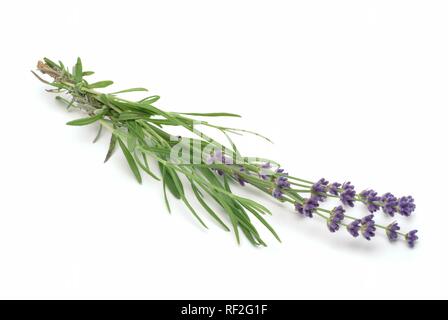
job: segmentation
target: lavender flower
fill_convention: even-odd
[[[380,205],[381,197],[378,196],[376,192],[370,189],[369,190],[365,190],[360,193],[360,197],[364,204],[366,204],[367,208],[368,208],[369,212],[373,213],[380,209]]]
[[[272,193],[272,196],[277,199],[280,199],[283,195],[282,191],[280,190],[282,189],[276,188],[275,188]]]
[[[397,231],[401,229],[395,221],[387,226],[386,231],[387,236],[390,241],[394,241],[398,239],[398,235]]]
[[[393,194],[389,193],[385,193],[381,198],[381,202],[382,200],[383,204],[382,208],[383,212],[392,217],[396,214],[394,213],[397,212],[398,201],[396,197]]]
[[[350,234],[354,237],[358,237],[359,235],[359,231],[361,227],[360,224],[361,224],[361,220],[360,219],[356,219],[347,226],[347,229]]]
[[[356,193],[354,189],[354,186],[349,182],[345,182],[342,186],[342,190],[343,190],[340,195],[340,199],[343,204],[352,207],[354,207],[354,204]]]
[[[326,194],[329,182],[324,179],[325,178],[321,178],[319,181],[313,184],[311,189],[312,189],[313,194],[317,197],[318,201],[323,201],[325,200],[327,196]]]
[[[338,206],[333,209],[329,219],[327,219],[327,226],[330,231],[330,232],[334,232],[338,230],[339,230],[340,224],[339,226],[340,223],[344,218],[345,209],[341,206]]]
[[[303,204],[297,203],[295,205],[296,210],[301,214],[307,217],[313,218],[313,213],[315,210],[319,205],[319,203],[317,197],[313,196],[309,198],[304,200]]]
[[[290,186],[290,182],[289,184],[287,176],[281,176],[276,179],[276,184],[278,188],[289,188]]]
[[[405,235],[405,238],[408,244],[411,248],[414,247],[416,241],[418,240],[418,236],[415,234],[419,231],[415,230],[413,230],[409,232]]]
[[[375,236],[375,229],[376,231],[375,223],[373,219],[374,216],[372,215],[368,215],[361,219],[361,233],[365,239],[370,240],[372,239],[370,238]]]
[[[410,216],[411,214],[415,209],[414,199],[410,196],[406,196],[408,197],[402,197],[399,199],[398,200],[398,212],[402,215],[406,216]]]
[[[328,187],[328,192],[333,195],[338,196],[339,194],[339,189],[341,186],[341,184],[337,182],[335,182],[331,183]]]

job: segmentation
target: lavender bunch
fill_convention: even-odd
[[[396,214],[409,217],[415,209],[414,198],[407,196],[398,198],[390,193],[381,194],[369,189],[357,193],[351,182],[339,183],[322,179],[314,182],[289,175],[276,161],[255,157],[243,157],[231,139],[230,134],[250,133],[268,139],[251,131],[215,125],[207,121],[199,120],[191,117],[239,117],[239,115],[228,113],[181,113],[164,111],[154,106],[160,96],[152,95],[137,101],[126,100],[119,96],[128,92],[147,91],[143,88],[134,88],[106,94],[97,91],[114,83],[108,80],[91,83],[85,79],[94,72],[84,70],[79,58],[71,71],[61,62],[56,63],[45,57],[37,66],[38,71],[50,77],[50,82],[33,73],[40,80],[53,88],[46,90],[57,94],[56,99],[64,103],[68,109],[77,108],[88,116],[68,122],[70,126],[98,125],[98,132],[94,142],[100,138],[104,128],[110,131],[111,136],[105,162],[111,157],[117,147],[121,149],[136,180],[142,182],[142,172],[157,180],[162,182],[164,199],[169,212],[170,210],[167,190],[177,199],[182,201],[202,226],[207,226],[188,199],[184,187],[189,185],[197,201],[210,216],[226,231],[233,230],[239,244],[241,231],[252,244],[266,246],[251,219],[257,219],[280,241],[278,235],[263,217],[271,212],[264,206],[250,199],[239,196],[232,191],[234,186],[251,186],[279,201],[291,204],[300,216],[311,218],[318,216],[324,220],[329,231],[335,232],[345,228],[350,236],[371,240],[380,228],[390,241],[394,241],[403,238],[411,248],[418,239],[416,229],[404,234],[396,222],[384,226],[374,222],[374,214],[382,210],[386,216],[392,217]],[[201,132],[200,126],[211,127],[224,134],[231,148],[227,147]],[[359,218],[347,214],[346,209],[354,207],[356,202],[364,205],[369,213]],[[165,128],[174,126],[183,127],[191,132],[195,137],[172,136]],[[322,207],[328,198],[338,198],[342,204],[330,209]],[[210,207],[210,201],[221,207],[218,213]],[[158,165],[159,174],[154,172],[153,165]]]

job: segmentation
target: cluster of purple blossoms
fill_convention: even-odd
[[[339,190],[341,186],[341,184],[337,182],[334,182],[328,185],[328,192],[333,195],[335,196],[339,196]]]
[[[327,220],[327,226],[330,231],[330,232],[334,232],[338,230],[339,230],[340,224],[344,218],[345,209],[341,206],[338,206],[333,209],[331,214],[329,218]]]
[[[354,237],[358,237],[359,236],[359,232],[361,227],[361,220],[359,219],[357,219],[347,225],[347,229],[350,234]]]
[[[386,215],[393,216],[398,213],[404,216],[410,216],[415,209],[414,199],[410,196],[398,198],[389,192],[380,197],[378,193],[371,189],[365,190],[357,194],[354,187],[350,182],[346,182],[342,185],[337,182],[329,183],[326,179],[322,178],[310,186],[312,196],[301,204],[296,203],[295,207],[298,212],[306,216],[312,217],[312,213],[316,210],[320,202],[324,201],[329,195],[338,197],[343,204],[354,208],[355,201],[359,201],[366,205],[367,209],[371,214],[361,219],[347,218],[355,219],[346,226],[347,230],[353,237],[357,237],[361,234],[365,239],[370,240],[375,234],[377,225],[375,223],[373,214],[381,209]],[[392,241],[397,240],[399,235],[403,235],[410,247],[413,247],[418,238],[416,235],[417,231],[414,230],[405,235],[399,232],[400,228],[398,223],[394,222],[385,227],[387,238]],[[345,209],[341,206],[338,206],[331,211],[330,215],[327,219],[327,227],[332,232],[339,230],[341,222],[344,218]]]
[[[312,190],[313,195],[315,195],[320,202],[324,201],[327,197],[328,186],[329,182],[323,178],[321,178],[318,182],[314,183],[311,188]]]
[[[322,178],[311,186],[311,192],[318,197],[319,201],[324,201],[328,194],[339,197],[341,202],[346,205],[353,207],[356,200],[359,200],[365,204],[370,212],[373,213],[377,211],[381,208],[387,215],[392,216],[397,212],[404,216],[410,216],[415,209],[414,199],[410,196],[396,198],[392,193],[386,193],[382,196],[379,196],[377,192],[371,189],[365,190],[360,193],[358,198],[354,187],[350,182],[346,182],[342,185],[337,182],[330,183],[323,178]]]
[[[393,222],[387,226],[386,231],[387,236],[390,241],[394,241],[398,239],[398,233],[397,233],[400,228],[396,222]]]
[[[393,217],[398,210],[398,200],[394,195],[390,193],[386,193],[381,197],[382,207],[383,212],[392,217]]]
[[[413,230],[409,232],[405,235],[405,238],[408,244],[411,248],[414,247],[416,241],[418,240],[418,236],[415,234],[419,231],[415,230]]]
[[[275,198],[280,199],[283,195],[283,191],[284,189],[288,189],[290,187],[290,183],[288,180],[288,173],[284,172],[284,169],[279,168],[275,171],[278,175],[278,177],[274,180],[276,185],[273,191],[272,192],[272,196]]]
[[[368,240],[370,240],[372,239],[370,238],[375,236],[376,227],[375,226],[375,222],[373,219],[374,216],[372,215],[368,215],[361,219],[361,233],[364,238]]]
[[[301,214],[307,217],[313,218],[313,213],[319,206],[319,201],[317,197],[314,195],[307,199],[304,199],[303,203],[296,203],[295,205],[295,209]]]
[[[410,196],[403,197],[397,198],[389,192],[380,197],[379,197],[375,191],[371,190],[366,190],[360,193],[360,200],[367,206],[368,210],[372,213],[382,208],[383,212],[392,217],[397,212],[404,216],[410,216],[415,209],[414,199]]]
[[[354,202],[356,199],[356,192],[353,185],[349,182],[345,182],[342,186],[342,191],[340,194],[340,199],[342,203],[351,207],[354,207]]]
[[[359,196],[361,200],[367,207],[369,211],[369,212],[373,213],[380,209],[381,201],[381,197],[376,194],[378,193],[370,189],[369,190],[365,190],[360,193]]]
[[[414,211],[416,207],[414,203],[414,199],[410,196],[405,196],[407,197],[402,197],[399,199],[398,200],[398,211],[401,215],[406,216],[410,216],[413,211]]]

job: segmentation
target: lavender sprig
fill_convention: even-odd
[[[49,91],[58,94],[57,99],[66,104],[67,108],[76,108],[85,113],[87,117],[67,122],[70,126],[99,125],[97,141],[105,127],[112,133],[105,161],[109,160],[117,146],[121,149],[136,180],[142,182],[142,172],[163,183],[163,192],[167,209],[170,210],[167,190],[176,198],[183,202],[200,224],[208,227],[190,203],[184,190],[185,186],[189,185],[197,201],[210,216],[227,231],[233,230],[239,243],[241,231],[252,244],[266,246],[250,217],[257,219],[280,241],[279,237],[263,216],[270,213],[266,207],[250,199],[239,196],[231,190],[235,184],[244,187],[251,186],[282,202],[293,204],[299,214],[311,218],[316,215],[324,219],[330,232],[335,232],[343,225],[354,238],[360,234],[369,241],[378,229],[383,229],[390,241],[402,237],[412,248],[418,238],[415,230],[401,234],[397,223],[384,226],[375,223],[373,214],[368,215],[361,219],[348,215],[342,204],[329,211],[323,207],[325,200],[330,197],[339,199],[346,207],[354,207],[356,202],[362,202],[371,213],[381,210],[389,217],[397,213],[404,216],[410,216],[415,209],[414,199],[410,196],[398,198],[389,193],[379,196],[375,191],[367,190],[357,194],[351,182],[339,183],[321,179],[315,182],[291,176],[274,161],[260,158],[243,158],[231,139],[229,134],[250,133],[268,139],[251,131],[215,125],[203,120],[199,121],[192,117],[239,117],[239,115],[228,113],[188,113],[168,112],[153,106],[160,96],[152,95],[137,101],[126,100],[120,97],[124,93],[137,91],[146,92],[145,88],[134,88],[111,93],[104,93],[97,91],[111,85],[113,81],[88,82],[85,78],[94,73],[90,71],[84,71],[80,58],[71,71],[61,62],[56,63],[46,58],[38,63],[37,70],[53,79],[48,81],[35,74],[42,82],[53,87]],[[211,127],[225,134],[232,148],[227,148],[198,129],[201,126]],[[165,128],[175,126],[185,128],[195,137],[180,137],[171,135]],[[149,164],[151,160],[159,167],[160,174],[154,173]],[[208,205],[211,200],[222,209],[217,213]],[[196,153],[200,155],[198,161],[194,161]],[[193,162],[188,156],[193,155]]]

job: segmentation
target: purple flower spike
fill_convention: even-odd
[[[290,187],[290,183],[288,182],[288,178],[285,176],[281,176],[276,179],[276,183],[277,187],[282,188],[288,188]]]
[[[328,187],[328,192],[333,195],[338,196],[339,194],[339,189],[341,186],[341,184],[337,182],[335,182],[331,183]]]
[[[272,195],[274,198],[279,199],[281,198],[283,194],[281,190],[278,188],[277,188],[273,190]]]
[[[354,206],[354,204],[356,193],[354,189],[354,186],[349,182],[347,182],[342,185],[342,187],[343,191],[341,192],[340,197],[341,202],[345,205],[352,207]]]
[[[375,223],[373,219],[374,216],[372,215],[368,215],[361,219],[361,233],[365,239],[370,240],[372,239],[370,238],[375,236],[375,229],[376,231]]]
[[[402,215],[406,216],[410,216],[413,211],[414,211],[416,207],[414,203],[414,199],[410,196],[406,196],[408,197],[402,197],[398,199],[398,212]]]
[[[364,204],[366,204],[367,208],[368,208],[369,212],[373,213],[380,209],[380,205],[381,197],[379,197],[375,191],[371,190],[365,190],[360,193],[360,197]]]
[[[390,193],[385,193],[381,198],[381,202],[382,200],[383,204],[382,208],[383,212],[392,217],[394,216],[397,211],[398,201],[396,197]]]
[[[304,199],[304,200],[303,204],[297,203],[295,205],[297,211],[304,216],[312,218],[313,217],[313,213],[315,210],[319,205],[318,199],[314,196],[312,196],[308,199]]]
[[[401,229],[395,221],[387,226],[386,232],[387,236],[390,241],[394,241],[398,239],[398,235],[397,231]]]
[[[330,232],[334,232],[338,230],[339,230],[340,224],[340,223],[344,218],[345,209],[341,206],[340,206],[333,208],[331,216],[327,220],[327,226],[330,231]]]
[[[405,235],[405,238],[408,244],[411,248],[414,247],[416,241],[418,240],[418,236],[415,234],[419,231],[415,230],[413,230],[409,232]]]
[[[320,180],[312,185],[312,190],[313,194],[317,197],[318,201],[323,201],[325,200],[327,196],[326,194],[329,182],[327,181],[323,178],[320,179]]]
[[[354,237],[358,237],[359,236],[359,232],[361,227],[360,224],[361,224],[361,220],[360,219],[356,219],[347,226],[347,229],[350,234]]]

